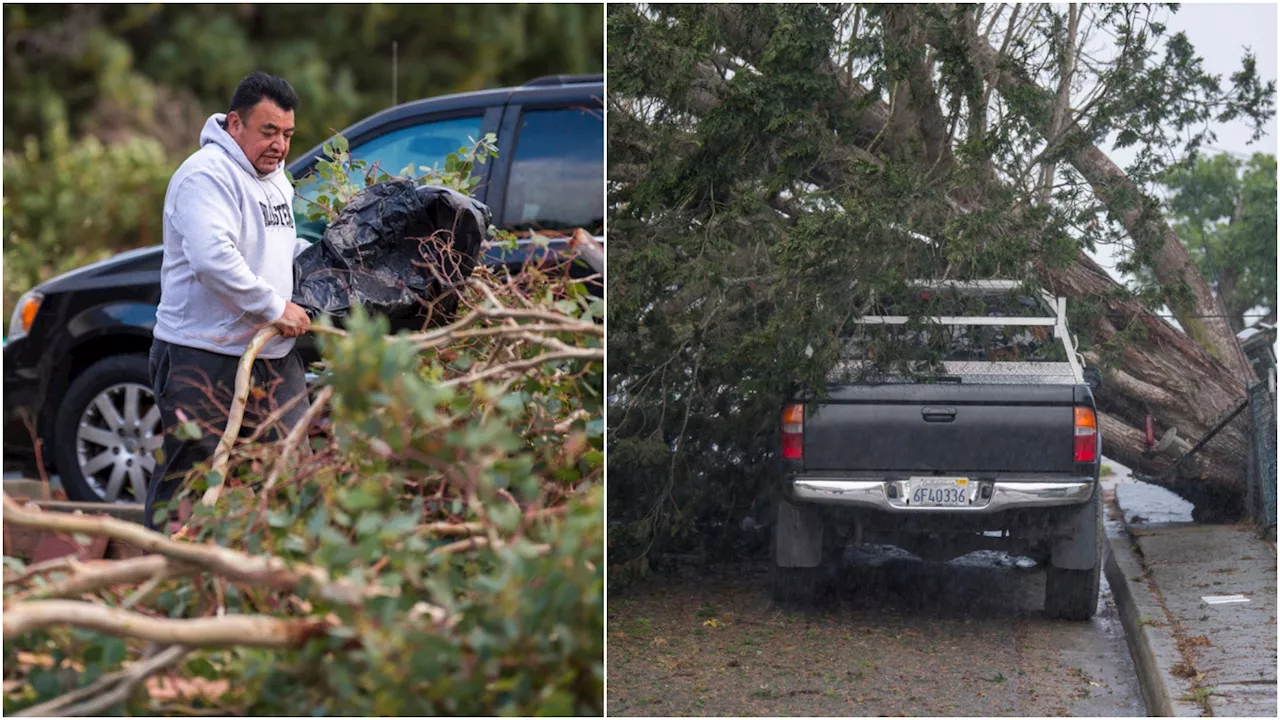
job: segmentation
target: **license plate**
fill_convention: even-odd
[[[958,477],[930,477],[926,478],[909,478],[907,486],[906,498],[910,506],[957,507],[969,506],[972,496],[972,491],[975,486],[968,478]]]

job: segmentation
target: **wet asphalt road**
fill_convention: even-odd
[[[621,592],[609,591],[607,707],[611,715],[954,715],[1142,716],[1147,714],[1106,578],[1099,614],[1089,623],[1050,620],[1043,613],[1044,571],[1029,560],[991,552],[974,553],[947,563],[925,562],[891,546],[848,547],[833,591],[811,608],[800,611],[770,602],[767,563],[713,569],[691,568]]]

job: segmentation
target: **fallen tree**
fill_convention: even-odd
[[[1227,89],[1203,70],[1184,36],[1169,36],[1147,6],[823,6],[800,8],[717,5],[610,7],[610,224],[615,249],[610,269],[612,370],[611,465],[618,459],[616,516],[631,519],[614,533],[628,560],[642,557],[657,536],[676,536],[755,512],[775,424],[772,414],[790,382],[818,384],[835,356],[829,342],[857,309],[835,291],[852,281],[898,290],[904,277],[1016,277],[1074,298],[1072,322],[1092,360],[1103,367],[1104,452],[1184,494],[1210,515],[1235,515],[1248,460],[1239,423],[1168,478],[1176,453],[1203,437],[1242,399],[1251,373],[1212,292],[1163,217],[1153,192],[1161,172],[1183,158],[1162,155],[1169,148],[1197,149],[1214,122],[1243,116],[1259,127],[1273,111],[1274,86],[1259,83],[1250,56]],[[1107,246],[1123,271],[1149,267],[1156,283],[1121,285],[1086,252]],[[1122,170],[1100,149],[1111,137],[1140,149],[1137,161]],[[1176,427],[1173,455],[1148,452],[1147,416],[1158,439]],[[1122,40],[1100,53],[1093,41],[1106,33]],[[1188,333],[1158,315],[1167,305]]]

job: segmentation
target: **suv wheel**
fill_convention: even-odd
[[[55,444],[54,459],[64,488],[70,499],[83,502],[143,502],[151,473],[156,463],[154,453],[162,445],[163,429],[160,411],[151,390],[147,355],[130,354],[110,357],[96,363],[79,375],[68,390],[55,419]]]
[[[1101,487],[1096,487],[1089,507],[1084,511],[1094,514],[1093,530],[1096,550],[1094,567],[1082,570],[1057,568],[1050,561],[1046,567],[1045,611],[1052,618],[1076,621],[1087,621],[1095,615],[1099,602],[1101,568],[1103,561],[1103,521],[1101,495]]]

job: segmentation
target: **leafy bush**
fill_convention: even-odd
[[[5,498],[6,524],[64,523],[59,528],[154,543],[159,554],[75,571],[56,565],[38,570],[6,557],[4,676],[6,713],[62,698],[40,709],[65,715],[123,707],[127,713],[293,715],[600,714],[603,706],[602,302],[584,292],[563,264],[528,268],[511,282],[477,269],[461,298],[461,319],[447,327],[389,337],[387,320],[354,314],[342,332],[327,326],[320,331],[324,373],[310,416],[327,420],[273,444],[244,444],[235,450],[226,480],[214,473],[196,477],[182,495],[198,497],[208,486],[226,483],[216,507],[197,504],[189,522],[197,542],[172,541],[127,524],[23,510]],[[121,580],[122,563],[145,563],[149,580]],[[93,617],[126,612],[130,629]],[[66,694],[99,681],[86,698]],[[135,690],[150,673],[159,673],[141,694]],[[335,198],[350,188],[328,188]]]
[[[167,160],[159,142],[142,137],[106,146],[93,137],[70,140],[65,123],[55,123],[43,141],[28,136],[20,150],[6,150],[3,160],[4,196],[3,226],[4,240],[4,307],[9,310],[19,295],[44,280],[127,249],[158,244],[162,241],[162,208],[167,185],[175,166]]]

